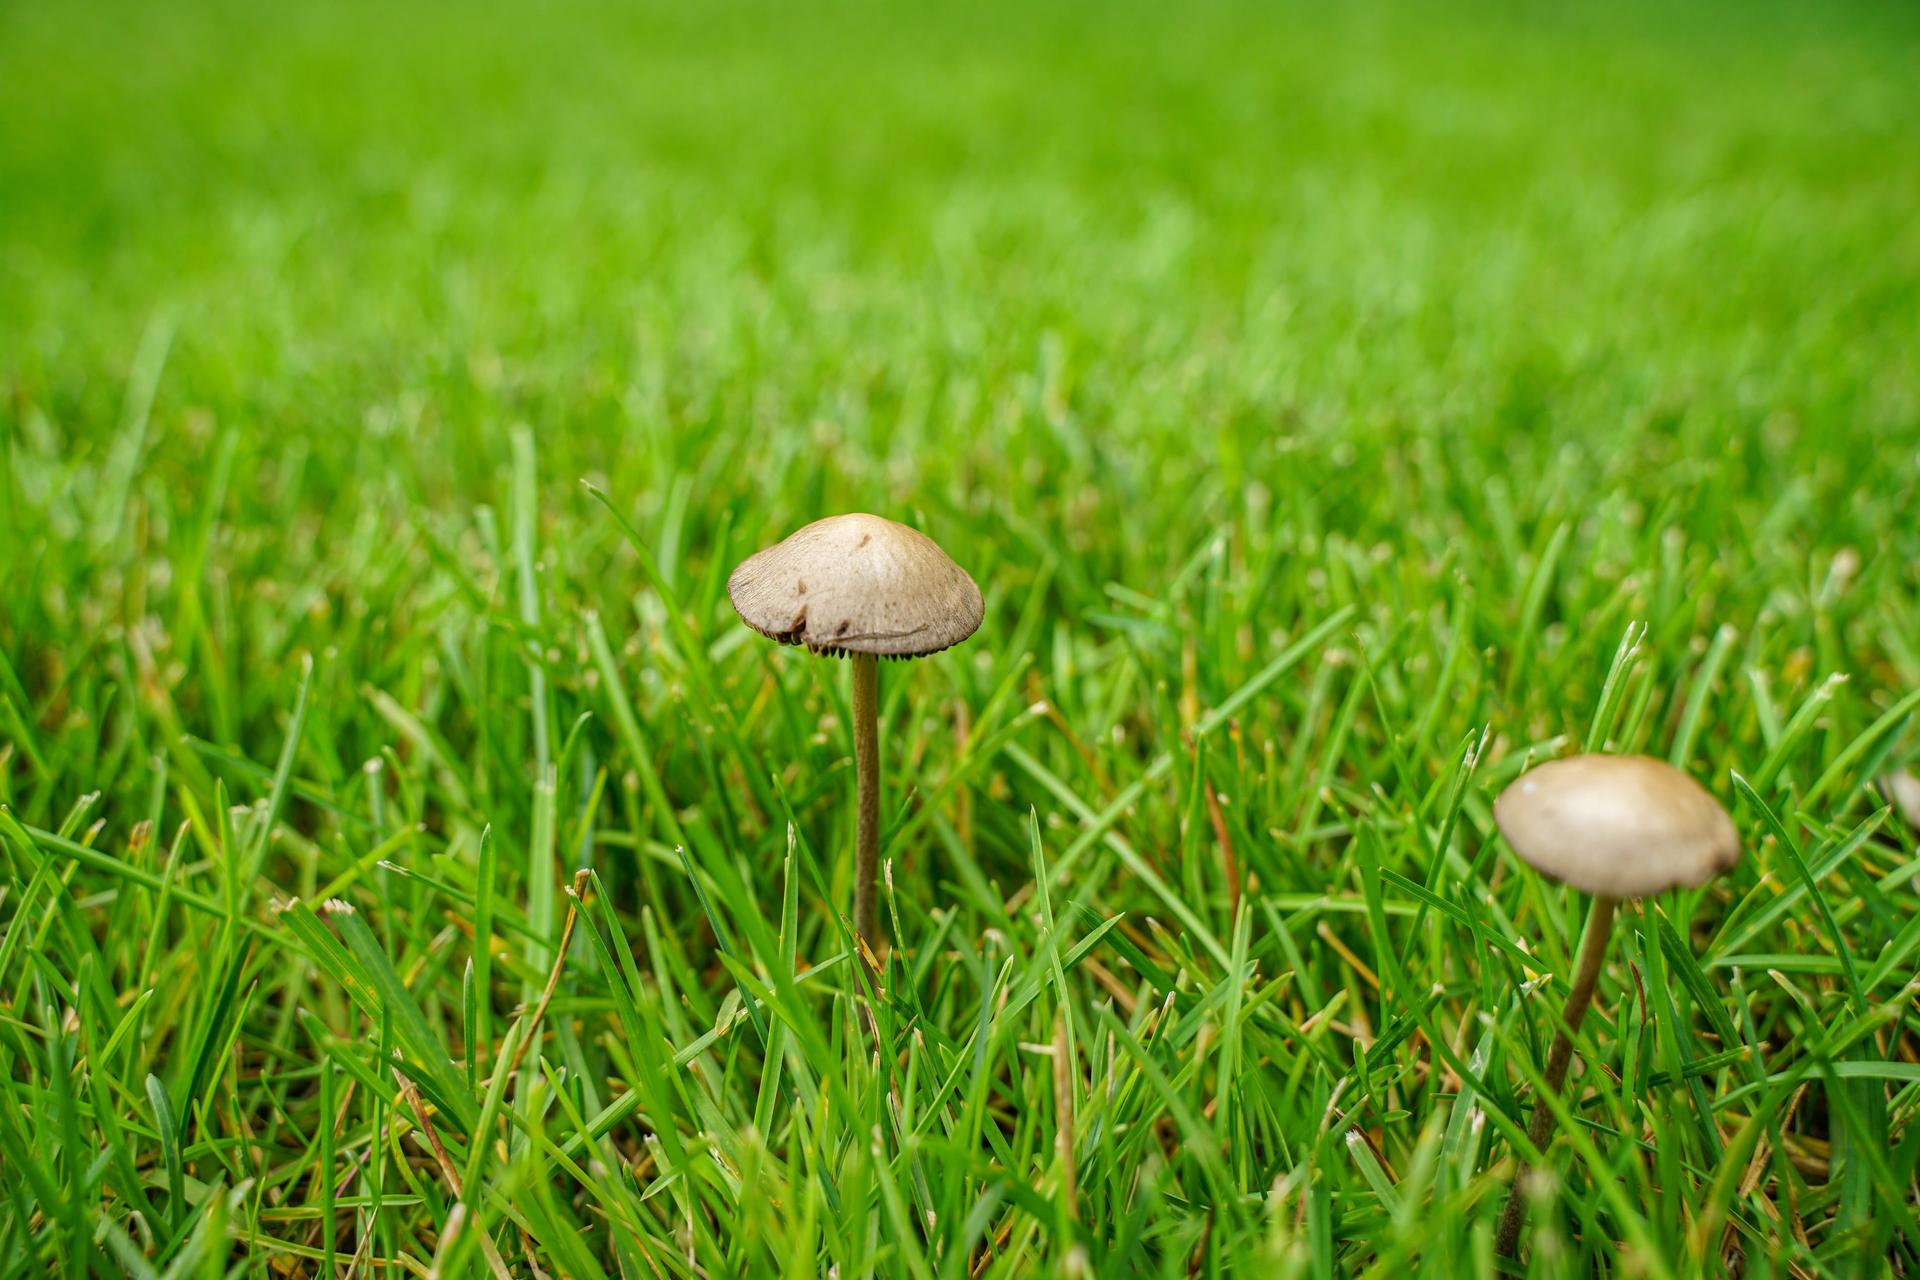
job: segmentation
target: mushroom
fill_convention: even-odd
[[[877,657],[908,659],[939,652],[968,639],[983,620],[984,602],[977,584],[934,541],[913,528],[871,514],[847,514],[814,521],[740,563],[728,578],[728,597],[745,625],[781,643],[803,645],[816,654],[851,657],[858,803],[854,926],[859,937],[878,952],[879,757]]]
[[[1575,1035],[1593,999],[1618,899],[1648,897],[1674,888],[1698,886],[1735,865],[1740,853],[1736,828],[1723,806],[1692,778],[1668,764],[1642,756],[1589,754],[1548,762],[1523,774],[1500,794],[1494,806],[1495,821],[1516,855],[1541,873],[1592,896],[1592,904],[1570,993],[1548,1055],[1543,1088],[1556,1094],[1565,1081]],[[1498,1255],[1513,1256],[1525,1208],[1520,1177],[1516,1177],[1495,1238]],[[1528,1133],[1534,1147],[1544,1149],[1552,1131],[1554,1114],[1543,1098],[1536,1101]]]
[[[1920,777],[1906,768],[1888,774],[1884,781],[1886,791],[1903,818],[1913,828],[1920,831]]]

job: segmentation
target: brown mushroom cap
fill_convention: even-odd
[[[909,659],[943,650],[968,638],[982,622],[984,604],[978,585],[934,541],[913,528],[869,514],[848,514],[815,521],[740,563],[729,577],[728,594],[737,613],[749,627],[776,640],[832,655],[859,653]]]
[[[1697,886],[1734,865],[1739,856],[1738,836],[1728,813],[1712,795],[1681,770],[1648,757],[1590,754],[1551,761],[1526,772],[1502,792],[1493,807],[1497,824],[1516,854],[1540,872],[1587,893],[1618,898],[1640,898],[1684,886]]]

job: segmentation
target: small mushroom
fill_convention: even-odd
[[[983,620],[984,604],[978,585],[932,539],[912,528],[871,514],[848,514],[815,521],[743,561],[730,575],[727,594],[748,627],[782,643],[802,645],[814,653],[851,657],[858,802],[854,927],[870,948],[879,951],[877,886],[879,835],[878,657],[907,659],[939,652],[969,638]]]
[[[1572,1041],[1590,1005],[1603,962],[1617,901],[1700,885],[1735,865],[1740,853],[1737,833],[1728,813],[1713,796],[1682,771],[1649,757],[1591,754],[1552,761],[1526,772],[1502,792],[1494,806],[1495,821],[1517,856],[1543,874],[1593,896],[1593,900],[1569,997],[1549,1052],[1544,1087],[1559,1092],[1570,1064]],[[1525,1210],[1520,1177],[1516,1177],[1495,1238],[1500,1256],[1513,1256]],[[1534,1147],[1543,1149],[1553,1129],[1553,1113],[1544,1100],[1537,1100],[1528,1131]]]
[[[1889,773],[1884,780],[1885,788],[1895,806],[1908,825],[1920,832],[1920,777],[1905,768]]]

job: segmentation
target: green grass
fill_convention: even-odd
[[[1519,866],[1493,831],[1491,797],[1533,759],[1586,746],[1672,757],[1730,805],[1747,857],[1723,882],[1624,913],[1525,1242],[1538,1275],[1920,1274],[1919,848],[1871,784],[1920,745],[1920,19],[1899,5],[956,8],[54,4],[0,6],[0,1275],[688,1276],[1461,1275],[1485,1269],[1585,905]],[[983,584],[987,622],[964,648],[882,672],[892,962],[872,1002],[847,947],[854,815],[845,665],[777,649],[734,622],[721,585],[736,560],[813,517],[857,508],[920,524]]]

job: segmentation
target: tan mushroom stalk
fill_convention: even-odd
[[[729,577],[728,594],[737,613],[750,628],[783,643],[802,645],[814,653],[851,657],[853,672],[853,721],[858,796],[854,928],[877,954],[881,944],[878,928],[879,793],[878,657],[910,659],[946,649],[972,636],[983,618],[983,599],[977,584],[934,541],[913,528],[869,514],[847,514],[813,522],[742,562]]]
[[[1540,872],[1593,897],[1570,994],[1548,1053],[1544,1090],[1558,1094],[1565,1080],[1576,1034],[1590,1006],[1604,958],[1617,901],[1700,885],[1734,865],[1740,855],[1737,834],[1727,811],[1691,777],[1667,764],[1642,756],[1583,755],[1546,763],[1522,775],[1496,799],[1495,820],[1516,855]],[[1499,1256],[1513,1256],[1524,1214],[1523,1168],[1515,1179],[1495,1238]],[[1527,1135],[1535,1148],[1544,1150],[1553,1129],[1554,1114],[1544,1097],[1537,1098]]]

